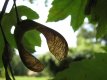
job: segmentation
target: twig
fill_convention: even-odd
[[[5,0],[5,1],[4,5],[0,14],[0,26],[3,37],[5,42],[7,43],[7,41],[4,33],[3,28],[1,24],[2,19],[4,14],[5,14],[5,11],[7,7],[9,0]]]
[[[16,0],[13,0],[15,8],[16,15],[17,21],[17,25],[20,21],[17,8],[16,4]]]

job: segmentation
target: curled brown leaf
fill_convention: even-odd
[[[43,32],[43,34],[46,38],[48,46],[50,51],[58,60],[62,60],[66,58],[67,56],[68,50],[68,46],[66,41],[63,36],[54,30],[47,27],[38,23],[37,22],[38,25],[37,30],[41,32],[42,34]]]
[[[35,58],[29,53],[28,52],[23,46],[22,39],[25,32],[29,30],[35,29],[42,33],[45,37],[47,41],[48,46],[50,51],[58,60],[62,60],[66,58],[68,51],[68,46],[66,41],[63,36],[54,30],[47,27],[43,25],[38,23],[31,20],[25,20],[21,21],[18,25],[15,30],[15,37],[18,48],[20,55],[21,58],[24,64],[30,69],[35,71],[39,70],[40,72],[43,68],[43,66],[39,61],[39,60]]]
[[[23,24],[21,21],[20,24],[19,22],[15,30],[15,35],[14,33],[15,37],[15,38],[18,50],[19,50],[19,54],[21,58],[22,61],[26,67],[33,71],[38,72],[42,71],[44,68],[43,64],[35,57],[28,52],[24,47],[22,41],[23,36],[26,31],[27,31],[26,28],[24,30],[23,26],[26,26],[24,27],[29,26],[27,24]]]

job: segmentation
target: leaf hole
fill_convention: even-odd
[[[11,34],[14,34],[15,27],[14,24],[11,28],[11,32],[10,30]]]
[[[27,51],[32,53],[36,51],[35,50],[34,46],[37,45],[37,46],[41,45],[41,41],[39,37],[40,36],[38,31],[34,30],[28,30],[30,31],[26,31],[23,36],[22,41],[24,47]],[[36,40],[35,41],[35,39],[36,39]]]
[[[26,20],[27,18],[27,16],[23,16],[22,15],[21,20]]]
[[[89,22],[88,18],[85,18],[84,21],[85,23],[89,23]]]
[[[19,56],[19,52],[18,49],[14,48],[14,50],[17,56],[18,54]]]

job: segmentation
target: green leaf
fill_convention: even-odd
[[[15,44],[14,37],[11,33],[11,30],[12,26],[16,24],[16,20],[13,13],[12,15],[10,14],[5,14],[3,18],[2,23],[3,28],[6,38],[11,46],[14,47],[15,47]]]
[[[104,22],[99,22],[98,27],[97,25],[96,32],[97,30],[96,38],[100,38],[107,34],[107,21],[106,23]]]
[[[74,30],[76,30],[83,24],[85,16],[84,13],[85,8],[87,0],[74,0],[73,2],[71,14],[72,20],[71,19],[71,24]]]
[[[31,31],[27,31],[24,36],[23,39],[24,46],[29,52],[33,53],[35,50],[35,44],[37,46],[41,46],[41,42],[40,33],[38,31],[32,30]],[[28,38],[29,36],[29,40]],[[36,41],[35,42],[35,40],[36,40]]]
[[[52,4],[54,6],[50,9],[49,13],[47,22],[48,21],[57,21],[61,20],[65,18],[69,15],[70,15],[72,5],[72,1],[74,0],[60,0],[62,1],[58,0],[54,0]]]
[[[16,17],[15,10],[13,7],[11,11],[10,12],[10,13],[5,14],[2,21],[3,30],[4,30],[6,37],[8,41],[11,46],[12,47],[16,47],[16,46],[13,34],[11,34],[11,31],[10,33],[12,26],[15,26],[17,22]],[[38,14],[34,11],[31,9],[25,6],[19,6],[17,7],[18,9],[19,17],[21,18],[23,16],[27,16],[28,19],[37,19],[38,18]],[[37,36],[36,39],[34,36],[33,40],[34,39],[33,41],[31,39],[29,43],[31,44],[31,43],[34,45],[35,45],[37,44],[33,44],[34,42],[34,40],[35,42],[38,36],[38,39],[40,38],[39,35],[40,34],[35,35]],[[32,53],[34,50],[34,49],[30,48],[29,51],[31,49]],[[29,35],[28,37],[25,38],[28,39],[29,39]],[[39,43],[40,43],[40,42],[39,41]],[[33,46],[33,47],[34,47],[34,46]],[[32,50],[33,50],[33,51],[32,51]]]
[[[75,62],[72,63],[69,68],[63,71],[58,73],[56,77],[55,76],[54,80],[106,80],[107,78],[106,73],[107,75],[107,63],[106,65],[107,61],[107,54],[102,53],[98,53],[97,55],[96,53],[96,57],[90,60],[86,60]]]
[[[17,9],[18,9],[18,13],[20,17],[25,16],[28,18],[26,19],[35,19],[39,18],[39,15],[34,11],[30,8],[25,6],[18,6]],[[10,13],[10,14],[13,13],[14,13],[14,17],[16,18],[15,13],[15,8],[13,8]]]
[[[81,26],[83,22],[85,17],[84,12],[84,11],[86,4],[87,0],[60,0],[62,1],[58,0],[54,0],[52,4],[54,6],[50,9],[49,13],[47,22],[48,21],[58,21],[64,19],[68,16],[71,15],[72,16],[71,25],[72,25],[74,30],[76,30]]]
[[[96,36],[97,38],[102,37],[107,34],[107,0],[97,0],[97,2],[95,6],[92,10],[91,15],[91,19],[92,21],[97,23],[98,24],[97,28],[97,32]]]

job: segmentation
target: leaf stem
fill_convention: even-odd
[[[17,23],[21,22],[20,21],[17,8],[16,4],[16,0],[13,0],[15,8],[16,13]]]
[[[7,43],[7,42],[4,31],[3,32],[3,28],[1,24],[1,23],[3,16],[5,13],[5,11],[7,7],[9,0],[5,0],[5,1],[4,5],[0,14],[0,26],[3,37],[5,42]]]
[[[7,60],[9,57],[10,56],[6,56],[10,54],[5,54],[8,52],[4,52],[2,56],[3,62],[5,69],[6,73],[5,71],[6,79],[7,80],[11,80],[11,79],[8,73],[7,68],[9,66],[11,74],[12,74],[13,80],[15,80],[15,79],[12,72],[10,61],[6,61],[6,58],[4,57],[8,57]],[[1,23],[2,21],[3,16],[5,13],[5,11],[7,7],[9,0],[5,0],[5,2],[3,6],[2,10],[0,14],[0,26],[3,37],[4,38],[5,46],[6,48],[8,45],[8,41],[6,39],[5,32],[4,34],[3,28]],[[5,51],[5,50],[4,49],[4,51]]]

